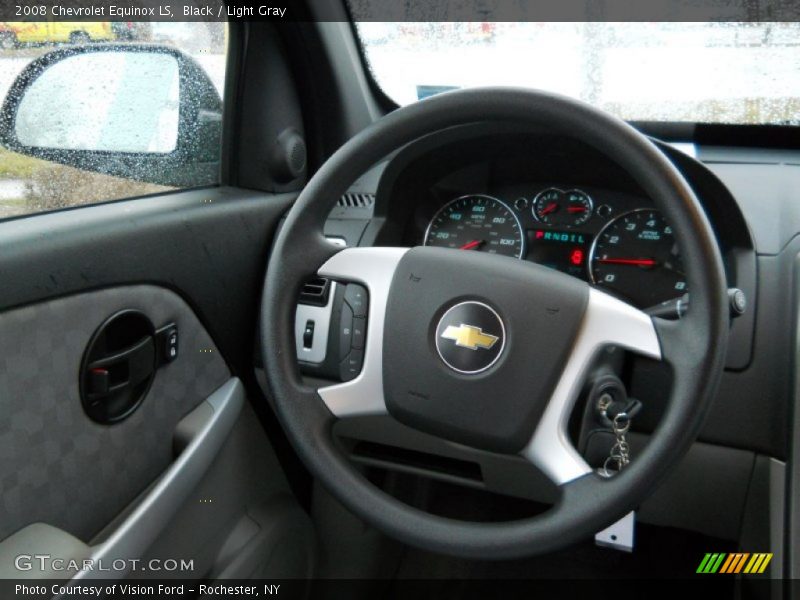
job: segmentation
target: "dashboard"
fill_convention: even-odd
[[[341,206],[332,212],[325,233],[362,246],[442,246],[468,252],[491,252],[506,255],[508,259],[529,261],[567,273],[650,313],[673,318],[691,302],[691,292],[684,277],[679,238],[641,187],[620,165],[577,139],[536,130],[478,123],[437,132],[403,147],[353,183],[349,192],[353,198],[373,197],[372,206]],[[745,369],[753,356],[757,272],[755,247],[749,224],[731,192],[709,166],[666,144],[654,141],[683,174],[701,202],[715,234],[730,288],[741,289],[750,303],[747,312],[732,322],[726,366],[731,369]]]
[[[401,150],[384,168],[378,188],[376,211],[386,210],[387,224],[376,242],[382,245],[424,245],[503,255],[513,259],[530,261],[575,276],[644,310],[685,297],[690,292],[684,275],[680,249],[671,227],[632,177],[609,158],[574,139],[533,131],[482,131],[480,124],[441,132]],[[722,253],[737,244],[738,232],[730,236],[718,230]],[[736,268],[726,257],[726,267],[734,280]],[[727,228],[724,215],[719,220]]]

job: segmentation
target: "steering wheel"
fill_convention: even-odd
[[[721,258],[710,224],[689,185],[667,158],[644,136],[624,122],[579,101],[544,92],[511,88],[485,88],[445,93],[392,112],[348,141],[315,173],[291,209],[273,247],[266,274],[261,311],[261,343],[267,378],[279,419],[303,462],[331,493],[359,518],[401,541],[427,550],[465,557],[501,559],[540,554],[559,549],[600,531],[639,505],[683,455],[697,435],[722,373],[728,327],[725,278]],[[691,299],[691,310],[678,322],[657,319],[575,278],[535,264],[482,253],[428,247],[336,249],[323,235],[324,222],[336,201],[361,174],[392,151],[427,134],[450,127],[478,122],[501,122],[540,127],[581,140],[613,159],[636,180],[671,224],[682,253]],[[536,517],[506,522],[466,522],[435,516],[402,503],[369,483],[337,447],[332,431],[334,420],[344,417],[387,414],[411,427],[467,446],[525,457],[559,486],[560,497],[551,509]],[[598,476],[574,448],[566,433],[567,421],[592,359],[608,344],[668,363],[673,372],[673,383],[666,412],[647,445],[624,470],[609,479]],[[293,318],[302,284],[313,275],[365,286],[368,300],[363,366],[355,379],[315,389],[302,382],[295,353]]]

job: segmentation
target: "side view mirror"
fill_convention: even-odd
[[[178,187],[212,184],[218,181],[222,102],[211,80],[193,59],[173,48],[148,44],[109,44],[62,48],[48,53],[31,62],[19,75],[9,90],[0,111],[0,144],[14,152],[82,169],[145,182]]]

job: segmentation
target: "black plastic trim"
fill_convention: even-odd
[[[367,441],[357,441],[351,453],[351,457],[356,460],[381,462],[391,469],[391,465],[398,465],[478,482],[482,482],[483,478],[480,465],[474,462],[385,444]]]

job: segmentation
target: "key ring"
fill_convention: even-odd
[[[602,469],[600,471],[600,475],[605,478],[610,478],[614,476],[614,474],[618,473],[620,469],[619,467],[621,463],[619,458],[615,456],[610,456],[605,459]],[[609,471],[609,468],[612,461],[617,465],[613,472]]]
[[[628,431],[630,427],[631,421],[628,417],[627,413],[621,412],[615,416],[612,422],[615,433],[624,435]],[[620,424],[624,421],[624,425]]]

